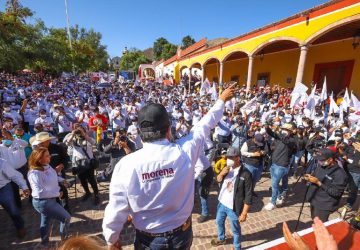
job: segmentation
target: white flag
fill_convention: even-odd
[[[349,95],[347,87],[344,95],[343,100],[341,104],[344,110],[346,111],[351,104],[350,96]]]
[[[331,93],[330,97],[330,101],[329,114],[336,113],[338,113],[340,109],[339,108],[333,98],[333,93]]]
[[[360,111],[360,102],[354,94],[352,91],[351,95],[351,99],[352,105],[355,109],[356,111]]]
[[[211,100],[217,100],[218,98],[218,94],[216,88],[216,84],[217,83],[213,82],[212,86],[209,91],[209,94],[211,94]]]
[[[292,95],[293,93],[297,93],[301,94],[307,91],[308,89],[309,88],[305,85],[299,82],[297,84],[296,82],[294,89],[293,88]]]
[[[256,110],[257,104],[257,99],[255,96],[254,98],[248,101],[241,109],[241,111],[247,112],[245,113],[248,114],[249,114],[255,110]]]
[[[201,85],[200,92],[200,96],[202,96],[207,94],[210,88],[210,83],[207,77],[204,82]]]
[[[306,108],[310,110],[311,111],[315,108],[316,104],[315,99],[316,83],[312,90],[310,96],[309,94],[309,99],[308,97]]]
[[[326,76],[325,76],[323,85],[322,90],[320,97],[320,101],[325,101],[327,98],[327,89]]]

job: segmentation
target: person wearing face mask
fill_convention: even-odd
[[[35,125],[40,124],[42,124],[43,127],[45,132],[49,132],[52,133],[54,129],[54,123],[51,117],[49,117],[46,115],[46,111],[45,109],[41,109],[39,113],[39,117],[35,120]]]
[[[223,116],[219,123],[218,122],[217,131],[217,138],[220,144],[221,143],[229,143],[231,142],[231,138],[232,136],[230,128],[231,128],[231,123],[229,117],[228,119],[228,114],[224,112]]]
[[[35,121],[38,117],[39,111],[35,103],[34,102],[30,102],[29,104],[29,108],[27,109],[25,109],[24,116],[24,120],[27,124],[28,122],[29,130],[30,134],[34,134],[34,129]]]
[[[230,222],[233,235],[233,245],[236,250],[241,249],[241,231],[240,222],[245,222],[252,202],[252,175],[246,168],[241,165],[239,149],[231,147],[228,150],[226,155],[227,159],[227,165],[216,178],[217,182],[222,183],[218,198],[219,202],[217,208],[216,220],[218,237],[210,242],[213,247],[226,244],[225,235],[225,221],[228,216]]]
[[[288,187],[288,173],[291,160],[292,156],[296,151],[296,144],[295,140],[292,135],[293,128],[291,124],[287,124],[282,125],[280,134],[276,133],[267,125],[265,127],[267,134],[273,138],[273,141],[271,146],[272,150],[271,159],[272,157],[272,164],[270,168],[271,177],[272,195],[269,203],[265,206],[265,210],[273,210],[277,205],[281,205],[284,201]],[[282,181],[282,186],[280,189],[280,181]]]
[[[6,103],[3,103],[3,117],[6,117],[11,118],[14,125],[20,124],[22,121],[23,120],[20,114],[17,112],[11,109],[10,105]]]
[[[314,173],[304,175],[305,180],[311,183],[306,196],[307,201],[310,202],[311,218],[319,217],[324,222],[328,220],[330,214],[335,211],[338,206],[347,184],[348,180],[346,172],[341,168],[340,168],[335,160],[335,152],[328,148],[321,148],[314,157],[316,159],[319,166],[315,169]]]

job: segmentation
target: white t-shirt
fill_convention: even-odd
[[[236,179],[240,169],[240,167],[239,167],[235,169],[231,168],[230,169],[229,173],[226,176],[223,182],[218,198],[219,202],[220,202],[225,206],[230,209],[233,209],[234,195],[234,187]]]

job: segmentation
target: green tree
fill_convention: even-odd
[[[143,52],[135,48],[131,48],[127,53],[122,56],[120,63],[120,69],[123,70],[131,70],[135,72],[137,72],[138,69],[140,64],[143,64],[150,63],[150,60],[147,58]]]
[[[166,60],[170,58],[176,54],[177,50],[177,46],[169,43],[167,44],[165,44],[162,51],[161,56],[162,59]]]
[[[155,60],[160,60],[162,59],[162,55],[164,48],[165,45],[169,44],[168,40],[162,37],[160,37],[155,41],[153,46],[154,56]]]
[[[196,43],[196,42],[190,35],[186,35],[188,36],[183,37],[182,42],[181,49],[185,49]]]

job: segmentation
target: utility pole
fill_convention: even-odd
[[[68,7],[67,0],[65,0],[65,11],[66,15],[67,31],[68,37],[70,49],[71,52],[72,64],[73,75],[75,76],[75,70],[73,58],[73,52],[71,36],[70,29],[70,25],[68,11]]]

